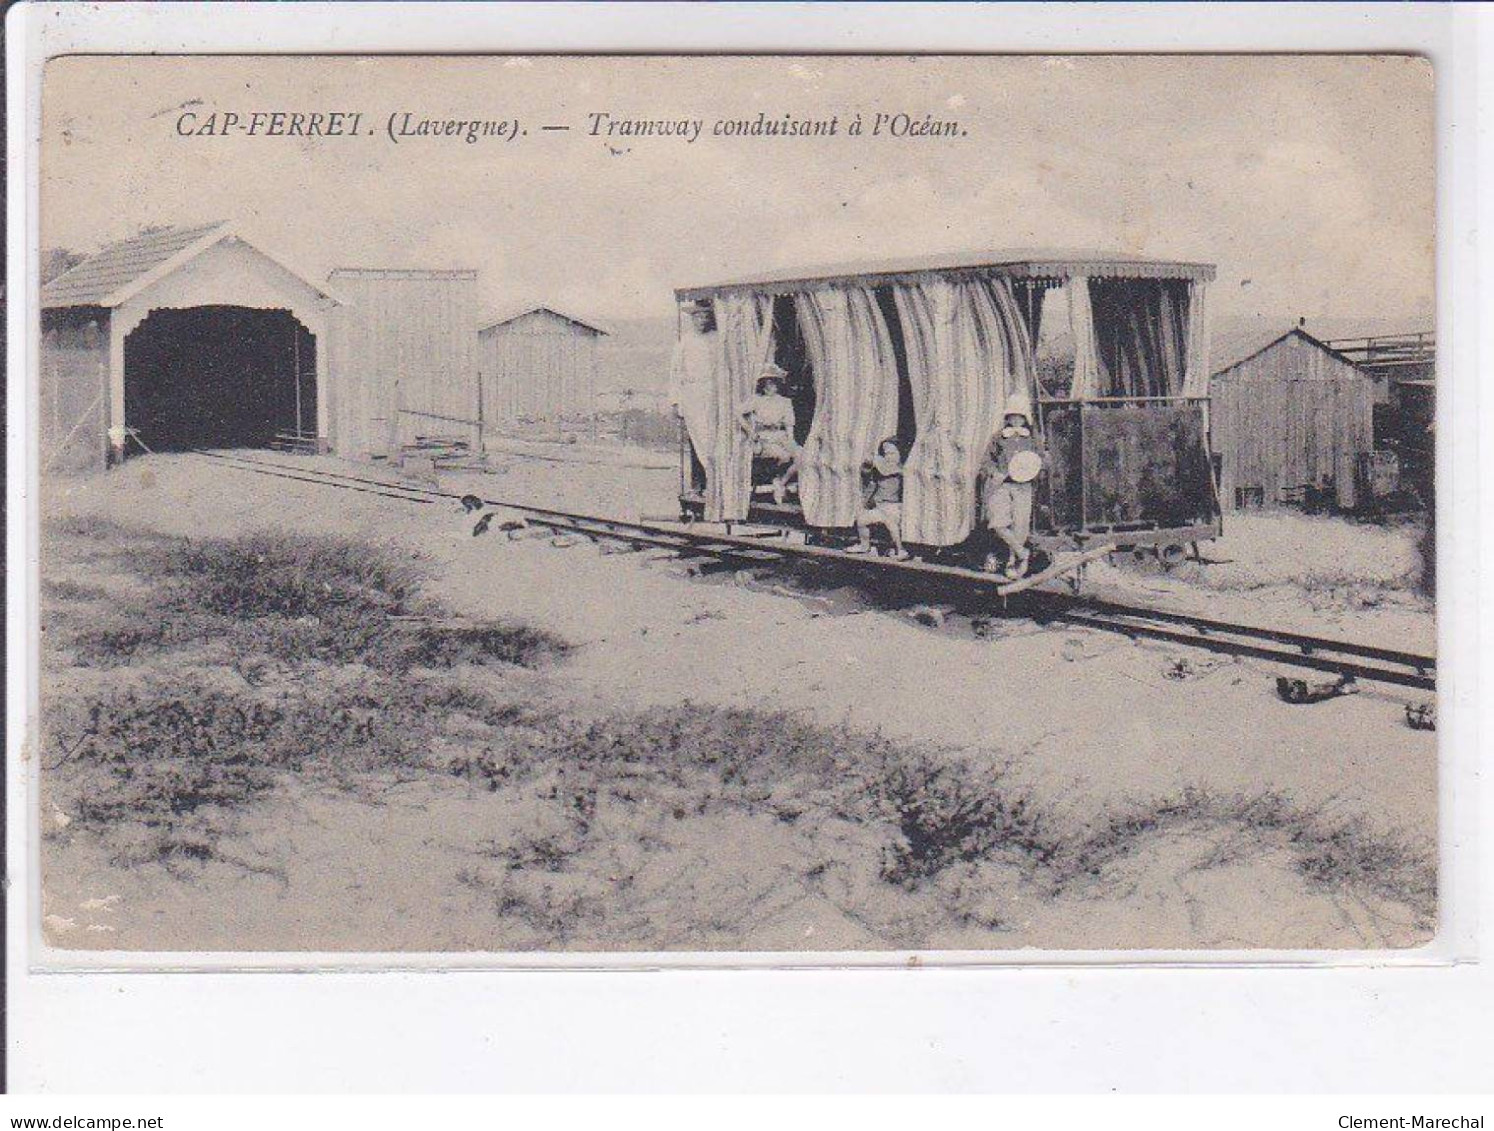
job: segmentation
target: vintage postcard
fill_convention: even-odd
[[[39,366],[33,391],[40,485],[40,728],[36,743],[42,935],[57,952],[666,952],[1365,951],[1426,945],[1439,922],[1434,512],[1434,71],[1416,56],[879,56],[191,57],[117,55],[52,59],[41,86]]]

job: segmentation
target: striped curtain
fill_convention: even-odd
[[[954,282],[939,280],[896,287],[895,294],[903,330],[919,434],[905,466],[904,537],[907,541],[936,546],[957,545],[968,537],[974,524],[976,480],[987,445],[999,425],[1007,398],[1018,392],[1031,404],[1036,398],[1036,373],[1027,326],[1006,279],[971,279]]]
[[[895,286],[893,291],[903,337],[915,423],[915,440],[906,458],[904,470],[904,535],[908,540],[931,544],[944,544],[933,538],[927,522],[919,522],[912,517],[923,512],[922,500],[936,496],[948,445],[938,436],[944,381],[940,371],[944,358],[938,341],[949,333],[940,329],[952,320],[954,285],[938,277],[928,281]],[[910,531],[909,521],[922,537],[914,538]]]
[[[806,523],[820,527],[844,527],[854,523],[861,506],[860,468],[882,440],[896,434],[898,406],[898,375],[891,337],[872,291],[864,288],[826,288],[794,296],[795,313],[813,371],[816,401],[813,421],[801,453],[799,487]]]
[[[744,521],[751,501],[751,439],[742,425],[741,410],[749,404],[764,363],[772,357],[772,298],[764,295],[730,294],[714,299],[719,357],[712,459],[705,461],[708,470],[706,518],[717,521]]]
[[[1190,298],[1186,284],[1170,280],[1134,279],[1103,279],[1090,284],[1094,327],[1099,357],[1101,395],[1127,397],[1165,397],[1182,395],[1186,384],[1186,354],[1189,334],[1188,313]]]
[[[1068,282],[1070,330],[1075,344],[1074,372],[1069,396],[1076,401],[1098,396],[1100,380],[1093,317],[1090,283],[1088,277],[1074,276]]]
[[[1205,283],[1195,280],[1188,284],[1186,303],[1187,343],[1185,352],[1186,366],[1182,395],[1189,397],[1207,397],[1209,393],[1209,354],[1210,350],[1209,329],[1205,299]]]

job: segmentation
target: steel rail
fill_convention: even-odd
[[[1435,669],[1435,659],[1426,655],[1252,625],[1223,622],[1180,612],[1127,606],[1102,600],[1040,591],[1033,594],[1035,600],[1051,602],[1059,606],[1057,616],[1082,615],[1087,619],[1104,618],[1119,623],[1128,618],[1141,618],[1194,629],[1201,636],[1217,633],[1269,640],[1298,649],[1305,655],[1336,653],[1361,659],[1378,660],[1429,672]]]
[[[1345,647],[1341,642],[1321,641],[1321,647],[1314,651],[1286,650],[1255,642],[1266,631],[1247,627],[1248,631],[1233,633],[1227,626],[1218,625],[1213,635],[1198,635],[1144,623],[1145,613],[1120,618],[1076,610],[1058,613],[1058,618],[1065,622],[1134,637],[1143,637],[1233,655],[1264,659],[1332,673],[1428,690],[1435,689],[1435,677],[1430,673],[1432,665],[1427,657],[1419,657],[1415,670],[1401,670],[1339,658],[1324,653],[1340,652],[1351,655],[1353,646]],[[1230,639],[1230,635],[1247,636],[1246,640]]]
[[[1149,639],[1426,690],[1435,689],[1435,657],[1258,626],[1220,621],[1185,613],[1139,607],[1042,590],[1030,590],[1020,595],[1020,602],[1065,623]],[[481,499],[484,506],[515,512],[530,522],[559,532],[669,550],[675,553],[738,562],[801,560],[871,571],[949,580],[988,591],[1001,583],[989,573],[963,567],[920,562],[899,562],[875,556],[852,557],[837,549],[795,544],[720,532],[703,533],[651,523],[613,519],[500,500]],[[253,473],[421,504],[464,499],[465,494],[197,449],[191,452]]]

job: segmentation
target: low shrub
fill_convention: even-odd
[[[144,655],[187,642],[183,629],[190,630],[191,626],[178,619],[151,615],[140,610],[113,608],[103,612],[69,616],[64,623],[71,628],[64,635],[78,666],[105,668],[131,664]]]
[[[1004,770],[930,755],[905,753],[884,760],[879,773],[867,783],[877,808],[896,823],[900,836],[885,853],[881,871],[884,879],[907,887],[932,876],[954,863],[984,860],[1003,852],[1014,852],[1039,865],[1050,861],[1060,849],[1060,841],[1048,832],[1049,822],[1030,796],[1012,787]]]
[[[88,704],[80,732],[72,742],[65,742],[67,759],[130,767],[140,763],[185,759],[193,761],[242,760],[250,749],[263,748],[285,716],[279,708],[188,680],[186,684],[155,684],[112,694]]]
[[[139,826],[158,832],[167,846],[192,841],[209,854],[233,814],[270,792],[287,772],[342,786],[357,785],[371,774],[430,771],[436,764],[443,730],[456,717],[469,719],[494,737],[488,753],[505,745],[502,729],[522,717],[518,709],[469,690],[372,675],[350,686],[322,689],[308,686],[302,694],[268,701],[246,692],[226,690],[192,678],[103,694],[75,708],[52,709],[47,722],[47,773],[77,827],[103,832]]]
[[[144,532],[123,525],[112,519],[99,515],[80,515],[70,515],[49,519],[44,526],[44,533],[58,537],[113,542],[138,541]]]
[[[375,612],[384,614],[408,612],[418,589],[418,573],[385,548],[337,537],[273,532],[182,542],[159,550],[141,563],[163,578],[185,582],[183,595],[197,606],[229,618],[248,619],[274,616],[286,618],[321,617],[339,611],[355,616]]]
[[[566,835],[544,831],[490,854],[513,871],[556,872],[579,852],[604,796],[625,803],[646,795],[683,819],[725,805],[778,815],[787,789],[797,816],[839,819],[886,831],[879,873],[884,881],[914,890],[955,866],[1007,861],[1054,895],[1140,851],[1150,838],[1185,827],[1224,828],[1245,832],[1239,853],[1276,846],[1289,852],[1299,873],[1314,885],[1365,892],[1410,906],[1424,921],[1436,914],[1435,864],[1431,854],[1360,819],[1334,819],[1275,794],[1221,795],[1195,788],[1112,812],[1091,833],[1069,832],[999,765],[982,765],[949,751],[916,750],[876,735],[813,725],[779,714],[687,705],[580,720],[574,714],[443,683],[371,673],[353,683],[325,688],[312,684],[272,702],[187,681],[105,696],[49,729],[50,772],[62,771],[74,819],[95,830],[137,825],[156,830],[174,860],[214,851],[223,821],[273,788],[284,773],[355,788],[374,775],[447,774],[493,792],[522,787],[552,805]]]
[[[448,668],[463,664],[509,664],[532,667],[567,654],[568,644],[556,636],[525,624],[502,621],[451,625],[439,605],[420,596],[418,570],[390,549],[343,538],[261,532],[232,539],[149,540],[129,564],[156,584],[150,595],[106,613],[71,618],[72,630],[66,638],[77,663],[90,667],[133,663],[149,654],[191,644],[222,642],[235,668],[248,677],[268,659],[287,665],[360,663],[388,672],[420,667]],[[102,527],[113,538],[130,536],[111,525]]]
[[[464,664],[500,663],[533,668],[549,660],[562,657],[570,651],[570,644],[551,633],[522,623],[498,621],[469,625],[446,626],[435,624],[417,625],[399,632],[390,656],[380,666],[407,668],[449,668]]]
[[[72,721],[54,721],[49,728],[57,756],[50,768],[55,771],[72,763],[73,818],[85,826],[102,827],[131,822],[153,827],[170,825],[202,808],[237,809],[273,786],[276,749],[272,741],[285,720],[282,710],[190,681],[187,686],[154,686],[112,694],[92,701]]]
[[[1096,876],[1113,863],[1138,851],[1150,836],[1187,826],[1235,828],[1250,834],[1247,849],[1258,852],[1263,846],[1276,846],[1290,853],[1298,873],[1316,886],[1359,890],[1409,907],[1424,924],[1435,918],[1437,903],[1435,854],[1399,833],[1376,828],[1362,817],[1334,817],[1323,809],[1296,805],[1280,793],[1222,794],[1191,787],[1176,795],[1141,803],[1107,817],[1093,834],[1069,845],[1055,863],[1058,888],[1081,875]]]
[[[40,585],[41,595],[44,601],[90,603],[108,599],[111,595],[109,591],[103,587],[79,582],[65,578],[56,579],[42,578]]]

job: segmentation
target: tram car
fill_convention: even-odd
[[[681,417],[680,507],[682,520],[801,528],[813,545],[847,545],[864,505],[867,467],[890,438],[903,462],[902,540],[920,559],[968,565],[991,550],[979,500],[981,464],[1010,407],[1025,408],[1045,455],[1034,486],[1031,545],[1045,556],[1106,546],[1155,553],[1170,565],[1221,532],[1221,515],[1209,442],[1207,288],[1214,265],[1098,254],[1017,252],[932,258],[760,276],[676,290],[680,322],[670,382]]]

